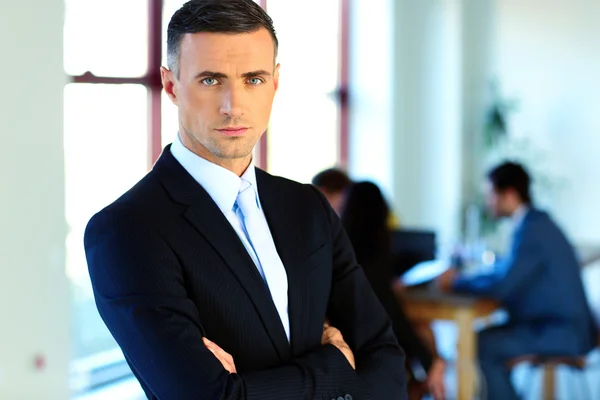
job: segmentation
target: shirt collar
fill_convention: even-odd
[[[255,168],[252,161],[240,178],[234,173],[197,155],[185,147],[181,141],[179,135],[177,135],[171,146],[170,150],[173,156],[194,179],[199,184],[203,187],[225,216],[232,210],[239,192],[250,186],[254,192],[257,200],[257,204],[260,209],[260,203],[258,199],[258,195]]]
[[[241,186],[238,187],[238,191],[240,192],[244,190],[253,190],[256,203],[258,208],[261,209],[261,206],[258,193],[257,186],[256,173],[255,168],[253,162],[251,163],[244,173],[242,174],[241,179]]]

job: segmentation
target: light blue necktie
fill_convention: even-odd
[[[288,308],[288,284],[286,271],[278,254],[266,220],[258,206],[256,192],[249,181],[242,180],[242,184],[236,200],[238,208],[242,215],[240,219],[243,223],[247,237],[258,259],[258,268],[270,291],[273,301],[281,319],[284,329],[289,341],[290,335]]]

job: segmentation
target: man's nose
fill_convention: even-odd
[[[244,113],[244,96],[243,89],[233,86],[223,92],[223,97],[221,106],[220,113],[234,119],[240,118]]]

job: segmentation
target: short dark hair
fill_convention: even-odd
[[[513,162],[505,162],[493,168],[488,174],[488,178],[496,191],[503,192],[509,189],[515,190],[523,202],[530,205],[532,201],[530,190],[531,179],[525,168],[520,164]]]
[[[276,57],[278,46],[278,42],[272,20],[264,10],[254,0],[190,0],[174,13],[169,23],[167,33],[167,49],[168,67],[179,77],[179,66],[181,42],[185,34],[191,34],[203,32],[238,34],[254,32],[262,28],[267,29],[273,39]]]
[[[331,168],[320,172],[313,177],[312,184],[331,193],[336,193],[341,192],[347,188],[352,182],[346,173],[340,169],[336,168]]]
[[[371,182],[365,181],[352,184],[347,190],[345,202],[340,218],[354,249],[358,262],[362,264],[368,264],[389,255],[391,244],[391,234],[388,224],[390,209],[379,187]]]

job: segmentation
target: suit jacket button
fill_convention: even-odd
[[[353,400],[353,398],[350,394],[346,394],[345,399],[346,400]]]

